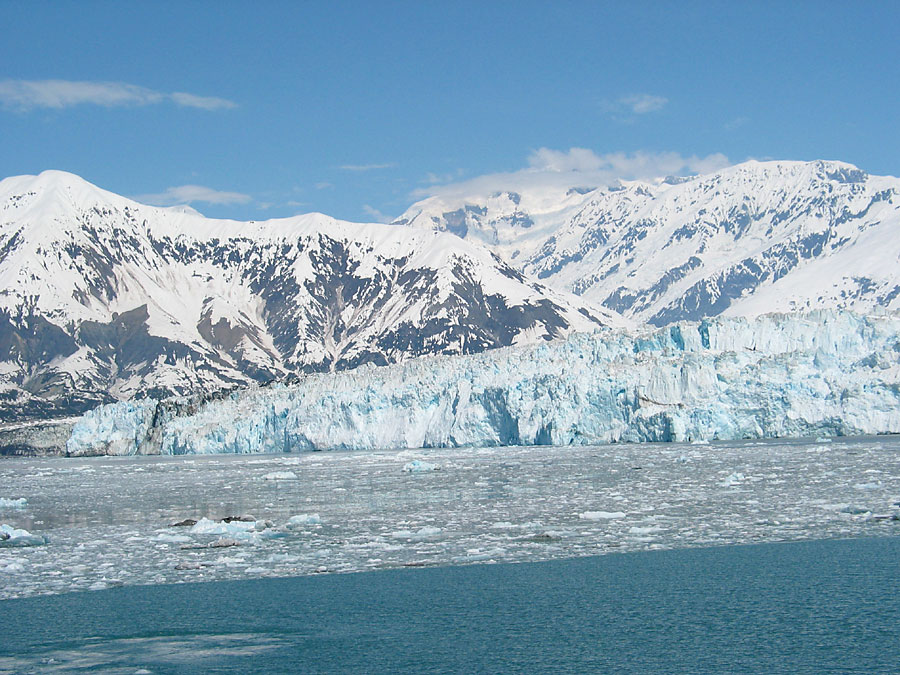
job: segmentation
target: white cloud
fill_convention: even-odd
[[[724,154],[716,153],[703,157],[695,155],[685,156],[675,152],[647,152],[598,154],[586,148],[572,148],[566,151],[541,148],[528,155],[528,167],[515,172],[488,174],[464,181],[422,188],[414,191],[411,196],[417,199],[430,196],[441,196],[449,198],[464,198],[487,195],[502,190],[524,191],[537,188],[566,189],[573,187],[598,187],[612,185],[621,180],[653,180],[672,175],[691,175],[713,172],[732,164]]]
[[[614,100],[601,100],[601,109],[609,115],[613,120],[623,123],[633,123],[637,116],[644,115],[661,110],[670,102],[666,97],[644,93],[626,94]]]
[[[657,111],[662,109],[668,102],[668,98],[643,93],[645,94],[632,94],[624,96],[618,99],[617,103],[622,106],[628,109],[633,113],[639,115]]]
[[[237,104],[224,98],[199,96],[193,94],[181,92],[175,92],[169,95],[172,101],[181,106],[198,108],[208,110],[235,108]]]
[[[327,181],[321,181],[314,184],[316,190],[334,189],[334,185]]]
[[[734,130],[743,126],[750,122],[750,118],[746,116],[740,116],[727,122],[723,125],[724,129],[729,131]]]
[[[377,222],[384,223],[388,223],[392,221],[392,218],[386,215],[379,210],[365,203],[362,208],[362,209],[366,214],[370,216]]]
[[[211,204],[242,204],[251,201],[251,196],[244,193],[221,191],[198,185],[182,185],[184,186],[169,187],[163,193],[134,196],[135,200],[140,202],[158,206],[167,206],[188,204],[196,202],[201,202]]]
[[[457,180],[465,174],[465,169],[459,168],[454,171],[443,174],[436,174],[432,172],[428,172],[425,178],[419,182],[431,185],[453,182],[452,181]]]
[[[361,172],[391,168],[395,167],[396,163],[384,163],[380,164],[352,165],[343,165],[338,167],[339,169],[347,171]]]
[[[25,111],[37,108],[52,108],[59,109],[79,105],[98,105],[106,107],[131,106],[142,106],[170,102],[179,106],[211,110],[237,107],[234,102],[220,98],[199,96],[185,92],[163,93],[136,85],[118,82],[52,80],[8,80],[0,80],[0,105],[6,108]]]
[[[640,151],[630,154],[621,152],[598,155],[589,149],[579,148],[572,148],[568,151],[559,151],[546,148],[541,148],[531,153],[528,159],[529,166],[532,170],[540,172],[571,172],[598,173],[624,179],[649,179],[682,173],[703,173],[729,166],[728,158],[719,153],[700,158],[695,155],[685,157],[675,152],[648,153]]]

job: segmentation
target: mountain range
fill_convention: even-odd
[[[578,173],[573,173],[572,188],[535,184],[525,191],[429,198],[412,206],[397,222],[447,232],[491,248],[530,277],[621,314],[635,322],[661,326],[677,321],[724,315],[735,316],[839,308],[863,312],[900,306],[900,179],[872,176],[852,165],[840,162],[748,161],[708,175],[664,178],[653,182],[622,182],[604,187],[578,186]]]
[[[152,395],[187,394],[291,377],[297,374],[384,364],[425,353],[471,353],[494,347],[550,339],[622,322],[614,312],[583,307],[579,300],[527,278],[490,251],[445,233],[391,225],[346,223],[317,213],[259,223],[207,219],[188,208],[152,208],[104,191],[71,174],[49,170],[39,175],[10,178],[0,183],[0,417],[8,421],[79,413],[105,401]]]
[[[71,174],[55,171],[0,180],[0,421],[8,422],[75,414],[111,400],[205,392],[319,372],[393,363],[424,354],[461,354],[564,337],[570,333],[727,316],[840,308],[865,313],[900,307],[900,179],[874,176],[843,162],[751,162],[706,175],[602,186],[582,185],[576,172],[567,187],[534,182],[524,189],[430,197],[414,205],[392,225],[348,223],[318,213],[257,223],[207,219],[188,207],[153,208],[100,189]]]

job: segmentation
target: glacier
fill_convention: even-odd
[[[65,450],[70,455],[260,453],[348,449],[362,450],[529,445],[592,445],[613,442],[686,441],[898,433],[900,429],[900,314],[885,312],[866,316],[839,310],[823,310],[800,314],[773,314],[750,318],[720,317],[633,332],[610,330],[538,345],[513,347],[467,356],[428,356],[389,366],[365,366],[351,371],[309,375],[296,382],[254,387],[208,398],[147,399],[109,404],[90,411],[75,424]]]

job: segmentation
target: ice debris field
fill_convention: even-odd
[[[900,436],[860,438],[582,446],[438,449],[409,451],[306,453],[300,455],[53,458],[13,458],[0,463],[2,533],[20,544],[0,547],[0,599],[129,585],[350,572],[384,568],[539,560],[647,549],[806,539],[900,535]]]
[[[619,441],[642,442],[900,433],[900,315],[861,316],[842,311],[823,311],[800,315],[765,315],[753,319],[717,318],[631,334],[613,331],[575,335],[566,340],[534,346],[514,347],[461,357],[424,357],[388,367],[362,367],[352,371],[307,376],[295,384],[265,386],[203,400],[128,401],[104,406],[86,414],[74,427],[66,449],[70,455],[257,453],[345,449],[355,450],[522,445],[591,445]]]

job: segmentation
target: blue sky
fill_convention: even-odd
[[[245,219],[277,217],[315,210],[355,221],[398,216],[411,202],[446,183],[524,169],[556,171],[602,167],[623,174],[689,172],[750,158],[841,159],[877,174],[900,174],[900,2],[333,2],[190,3],[0,2],[0,176],[36,173],[49,168],[68,170],[114,192],[161,203],[189,202],[204,214]]]

